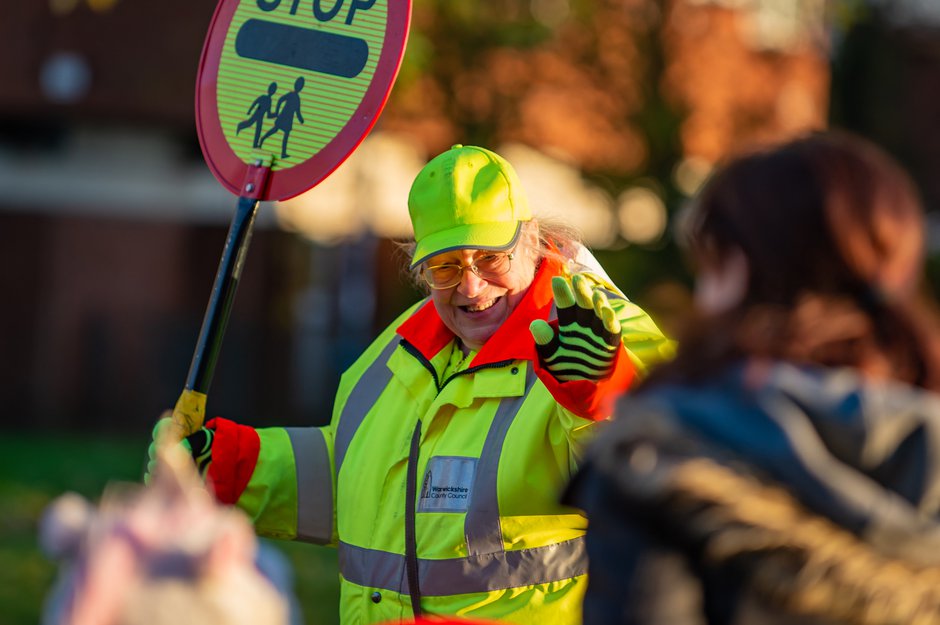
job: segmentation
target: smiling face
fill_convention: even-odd
[[[532,227],[525,227],[514,252],[509,272],[491,280],[484,280],[468,268],[464,271],[459,284],[450,288],[431,291],[431,298],[442,321],[469,349],[478,350],[498,330],[524,296],[534,277],[538,256],[537,231],[532,223]],[[486,251],[471,249],[463,249],[443,253],[430,258],[424,265],[429,266],[449,263],[467,266]]]

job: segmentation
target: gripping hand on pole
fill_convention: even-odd
[[[212,445],[214,438],[214,431],[201,426],[193,433],[179,440],[177,436],[180,431],[171,413],[166,412],[158,421],[152,432],[152,440],[148,448],[148,461],[144,479],[144,483],[149,483],[158,464],[157,458],[160,448],[167,445],[179,445],[193,460],[200,475],[204,480],[212,460]]]
[[[530,325],[530,331],[535,339],[537,352],[543,367],[559,381],[586,380],[597,381],[608,377],[621,344],[620,323],[603,290],[593,285],[589,278],[581,274],[575,274],[570,278],[557,276],[552,279],[552,288],[557,310],[558,326],[557,331],[545,320],[534,320]]]

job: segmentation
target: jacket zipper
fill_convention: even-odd
[[[417,552],[416,527],[417,469],[422,422],[419,418],[412,436],[407,467],[407,481],[405,497],[405,563],[411,607],[414,616],[419,618],[422,614],[421,603],[421,594],[419,582],[419,568]]]

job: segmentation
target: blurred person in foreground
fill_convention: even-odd
[[[46,553],[62,562],[61,573],[44,606],[43,625],[288,625],[290,612],[289,590],[277,588],[256,566],[259,545],[248,518],[240,510],[218,505],[199,478],[190,458],[177,447],[167,447],[160,455],[148,486],[111,484],[97,507],[73,492],[60,496],[47,510],[41,522],[40,540]]]
[[[345,624],[371,623],[430,615],[450,615],[533,624],[579,622],[586,567],[583,539],[586,521],[581,512],[557,502],[597,421],[610,416],[614,399],[651,365],[670,356],[672,347],[646,313],[620,293],[587,250],[566,229],[534,220],[524,191],[511,165],[499,155],[480,147],[458,145],[431,160],[414,180],[407,202],[416,237],[408,265],[430,294],[387,327],[342,377],[328,427],[257,429],[216,417],[185,440],[219,499],[247,510],[260,534],[338,546],[341,581],[340,619]]]
[[[585,623],[701,624],[752,623],[940,623],[940,413],[937,321],[919,295],[924,261],[924,214],[909,177],[884,152],[859,137],[823,132],[732,160],[706,184],[689,214],[688,250],[697,269],[696,302],[701,318],[688,337],[680,337],[677,359],[653,373],[640,389],[617,404],[616,416],[592,447],[563,501],[583,508],[588,514],[589,585],[584,606]]]

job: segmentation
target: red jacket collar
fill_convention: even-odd
[[[534,341],[529,331],[529,324],[536,319],[548,319],[553,303],[551,278],[563,273],[562,265],[553,259],[544,258],[528,290],[511,314],[497,331],[483,346],[470,364],[470,367],[508,360],[535,360],[537,356]],[[396,332],[419,350],[429,360],[456,337],[442,322],[432,301],[428,301],[399,327]]]

